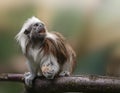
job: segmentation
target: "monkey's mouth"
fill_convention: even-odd
[[[45,33],[45,28],[42,28],[38,31],[39,35],[44,35]]]
[[[44,28],[39,29],[38,31],[34,31],[31,35],[30,38],[32,41],[36,41],[37,39],[37,41],[41,40],[39,41],[44,40],[45,36],[46,36],[46,32]]]

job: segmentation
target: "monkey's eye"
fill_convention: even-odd
[[[24,32],[25,35],[26,33],[26,35],[30,33],[30,31],[26,29]]]
[[[37,23],[35,24],[33,25],[35,26],[39,26],[39,24]]]

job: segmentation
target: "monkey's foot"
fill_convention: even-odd
[[[63,77],[64,76],[70,76],[70,72],[68,71],[63,71],[58,75]]]
[[[52,66],[48,65],[43,65],[42,68],[42,72],[44,76],[48,79],[53,79],[55,74],[54,72],[54,68],[53,70]]]
[[[33,75],[29,72],[28,72],[24,74],[25,82],[25,83],[28,87],[32,87],[32,82],[35,77],[34,75]]]

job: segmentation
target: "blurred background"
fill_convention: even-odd
[[[25,21],[29,18],[33,16],[35,16],[39,18],[43,21],[44,21],[49,31],[57,31],[63,34],[76,52],[77,54],[77,66],[75,70],[74,74],[80,74],[84,75],[91,74],[101,75],[120,76],[120,0],[1,0],[0,3],[0,73],[23,73],[27,71],[27,68],[25,62],[26,60],[24,56],[21,51],[21,50],[14,37],[18,33],[22,26]],[[23,85],[17,83],[5,82],[0,82],[0,93],[21,93],[23,90]]]

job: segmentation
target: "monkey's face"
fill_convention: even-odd
[[[29,28],[24,31],[24,34],[28,36],[28,38],[32,41],[44,40],[46,33],[45,27],[43,23],[39,22],[35,23],[29,26]]]

